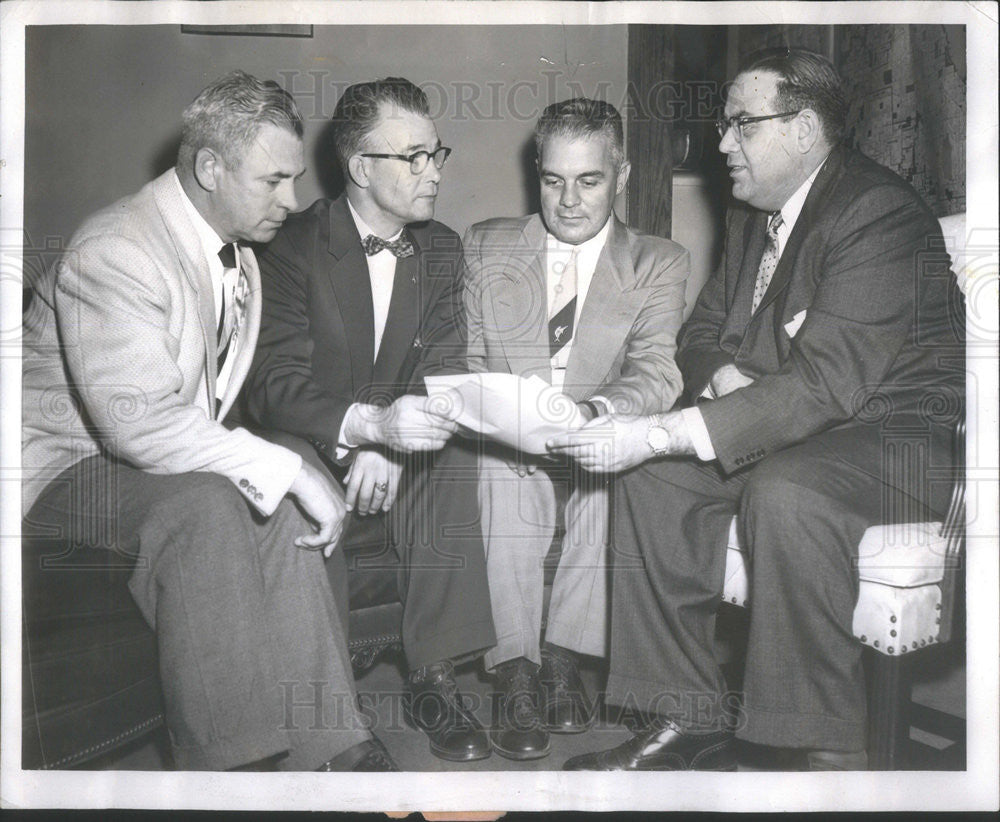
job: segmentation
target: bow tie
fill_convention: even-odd
[[[372,256],[385,249],[389,250],[392,254],[398,258],[404,258],[414,255],[414,248],[412,242],[406,238],[405,234],[400,236],[396,241],[387,241],[375,235],[370,234],[362,240],[362,245],[367,256]]]

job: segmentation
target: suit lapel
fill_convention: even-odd
[[[817,213],[827,201],[829,191],[833,185],[842,162],[842,152],[836,149],[828,158],[813,183],[781,255],[770,284],[761,301],[758,313],[771,303],[791,280],[795,267],[795,261],[809,226],[814,224]]]
[[[175,178],[175,172],[172,168],[153,182],[153,194],[176,252],[184,276],[198,297],[199,321],[203,339],[205,354],[204,368],[206,376],[206,407],[214,411],[216,391],[216,338],[215,297],[207,261],[197,233],[188,216]]]
[[[371,285],[366,258],[356,227],[348,209],[345,195],[331,203],[330,215],[328,251],[333,259],[326,273],[333,293],[347,343],[354,394],[371,383],[374,354],[374,322]]]
[[[602,383],[624,345],[645,295],[642,291],[634,290],[636,276],[630,252],[627,230],[615,217],[607,241],[599,256],[579,319],[566,371],[565,390],[577,399],[587,396]]]
[[[514,249],[507,255],[497,276],[491,278],[493,309],[497,329],[502,330],[501,342],[511,373],[526,375],[535,374],[551,383],[550,359],[548,355],[547,322],[547,294],[545,274],[545,244],[546,232],[539,216],[535,215],[525,225]]]

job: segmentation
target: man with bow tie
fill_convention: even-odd
[[[345,181],[345,193],[335,200],[322,199],[290,219],[261,256],[264,308],[259,346],[247,387],[247,409],[263,427],[304,437],[314,448],[304,456],[322,466],[344,485],[348,513],[344,542],[385,541],[398,556],[400,594],[404,604],[403,643],[410,671],[404,708],[430,738],[431,752],[444,759],[460,761],[489,757],[489,739],[454,687],[451,661],[480,653],[495,643],[474,483],[453,481],[463,470],[474,471],[475,453],[451,438],[457,425],[429,402],[422,385],[425,374],[464,372],[466,355],[461,337],[460,240],[454,232],[432,219],[442,170],[451,150],[440,143],[424,93],[407,79],[391,78],[351,85],[338,102],[333,117],[333,138]],[[347,584],[340,574],[331,576],[335,590]]]

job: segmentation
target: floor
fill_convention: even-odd
[[[467,771],[558,770],[570,756],[615,746],[629,737],[629,731],[610,721],[606,713],[586,733],[574,735],[551,735],[551,753],[547,757],[531,761],[513,762],[495,754],[486,759],[468,763],[445,762],[430,755],[426,736],[404,723],[401,710],[403,674],[398,657],[381,660],[357,680],[359,699],[366,712],[375,717],[374,729],[401,768],[408,771]],[[964,769],[964,752],[948,738],[940,735],[965,718],[966,677],[961,646],[941,646],[938,654],[915,674],[914,703],[930,710],[932,722],[927,723],[936,733],[911,727],[920,769]],[[167,768],[161,738],[144,741],[116,757],[91,765],[103,769],[138,770],[162,770]],[[455,673],[459,687],[485,726],[491,717],[490,684],[478,663],[473,662],[460,667]],[[741,743],[738,749],[739,771],[787,770],[790,762],[780,751]],[[591,694],[599,692],[603,674],[598,666],[590,665],[580,671]],[[721,641],[718,655],[723,662],[733,654]]]

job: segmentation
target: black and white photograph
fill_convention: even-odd
[[[513,811],[986,811],[1000,808],[1000,526],[998,522],[998,5],[988,2],[345,2],[10,1],[2,4],[0,216],[2,722],[0,808],[425,812],[488,820]]]

